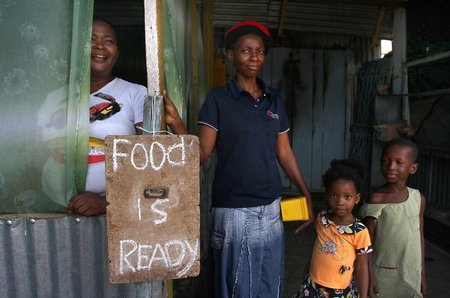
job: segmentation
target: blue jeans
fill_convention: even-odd
[[[213,208],[213,220],[210,238],[210,250],[209,269],[213,270],[207,275],[214,281],[211,290],[216,298],[220,297],[224,298],[237,297],[270,298],[283,297],[284,261],[284,235],[283,224],[280,218],[280,211],[279,198],[269,205],[247,208]]]

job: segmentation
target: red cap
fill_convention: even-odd
[[[231,49],[234,43],[241,37],[245,35],[252,34],[257,35],[261,37],[264,43],[267,52],[269,44],[270,38],[270,33],[267,27],[261,23],[254,20],[245,20],[236,24],[227,30],[225,34],[226,42],[226,48]]]

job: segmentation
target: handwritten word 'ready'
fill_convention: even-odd
[[[171,240],[165,243],[156,243],[152,245],[139,243],[133,240],[120,240],[120,258],[119,273],[124,274],[128,272],[146,271],[150,271],[154,268],[160,268],[162,267],[170,271],[176,271],[176,277],[181,278],[187,273],[195,262],[196,261],[199,242],[197,238],[193,244],[186,240]]]
[[[120,159],[125,159],[126,162],[128,159],[134,169],[139,170],[144,170],[150,167],[155,171],[159,171],[167,163],[171,166],[184,166],[186,162],[185,142],[182,136],[179,143],[172,144],[166,148],[164,145],[156,141],[151,143],[149,147],[147,147],[141,143],[136,143],[133,145],[129,140],[123,139],[113,139],[113,151],[112,155],[113,163],[113,171],[116,172],[119,170]]]

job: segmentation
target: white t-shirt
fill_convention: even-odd
[[[147,94],[147,90],[144,86],[128,82],[119,78],[116,78],[100,89],[90,95],[91,118],[89,134],[91,138],[102,140],[109,135],[136,135],[135,124],[143,121],[143,110],[144,100]],[[106,186],[105,185],[105,161],[92,162],[90,158],[104,154],[104,146],[90,146],[89,154],[90,160],[88,166],[85,191],[97,193],[101,195],[105,195]],[[115,107],[111,112],[105,112],[96,119],[91,113],[95,110],[94,106],[101,107],[111,105],[115,101],[120,107],[119,112],[116,104]]]

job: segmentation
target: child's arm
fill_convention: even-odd
[[[422,266],[421,287],[421,291],[423,295],[426,295],[427,289],[425,265],[425,243],[423,225],[424,227],[424,213],[425,209],[426,201],[425,197],[421,194],[421,204],[419,216],[420,216],[420,234],[421,240]]]
[[[359,295],[360,298],[364,298],[368,297],[369,291],[369,265],[368,263],[371,256],[371,254],[369,253],[366,253],[362,254],[358,254],[356,257],[356,265],[357,283],[358,287]]]
[[[370,297],[374,297],[378,296],[379,292],[379,291],[376,279],[373,272],[372,254],[370,254],[368,258],[368,266],[369,278],[368,293]],[[372,246],[373,247],[374,247],[375,239],[376,223],[376,219],[372,217],[368,217],[364,218],[364,223],[368,229],[370,235]]]

